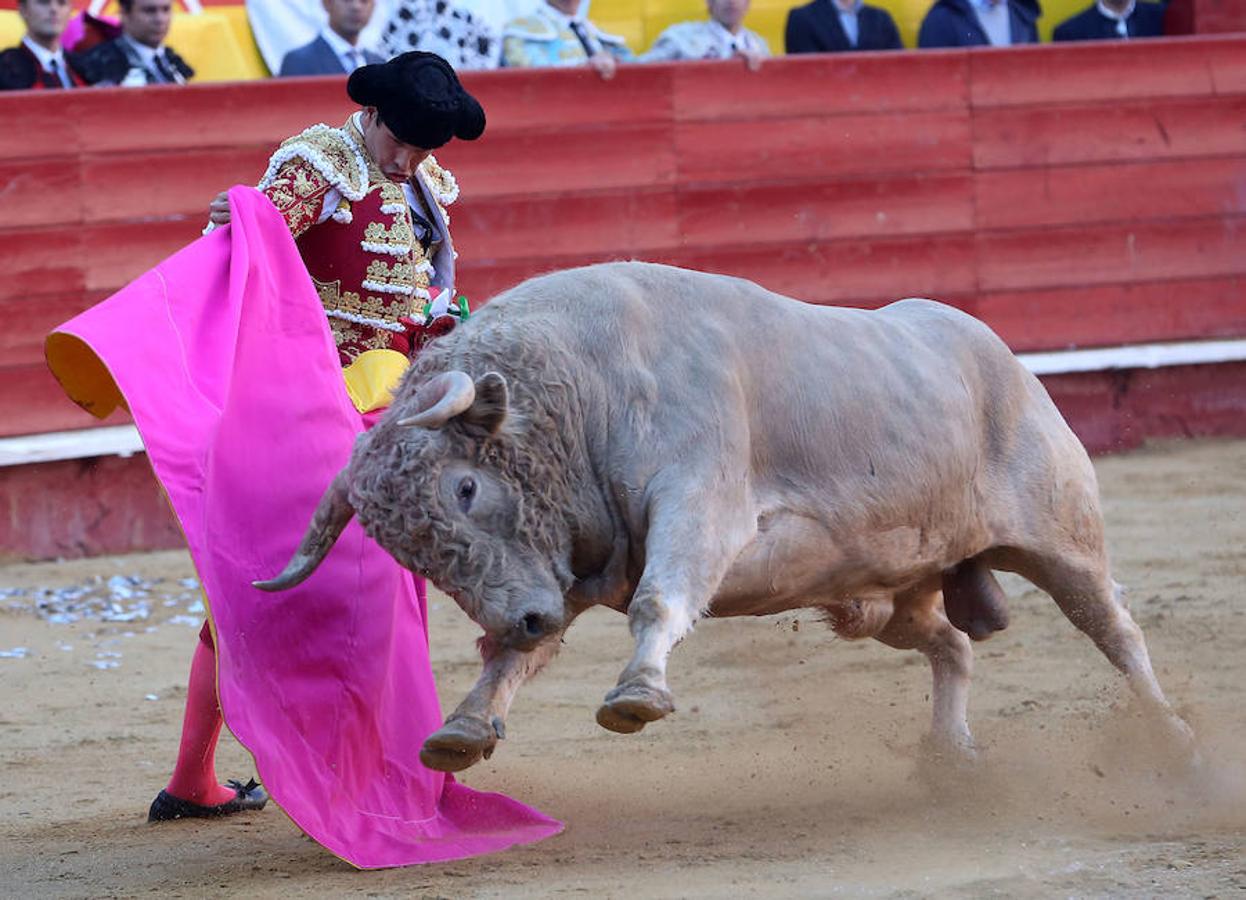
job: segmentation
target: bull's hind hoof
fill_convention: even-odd
[[[673,698],[669,692],[644,685],[629,683],[615,687],[609,692],[596,714],[598,724],[611,731],[626,734],[638,732],[649,722],[659,720],[674,711]]]
[[[448,719],[444,725],[426,739],[420,753],[421,762],[428,768],[446,772],[455,772],[463,770],[492,755],[498,739],[496,727],[480,719],[460,716]]]

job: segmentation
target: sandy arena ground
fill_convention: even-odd
[[[983,896],[1242,896],[1246,888],[1246,441],[1163,445],[1098,462],[1117,578],[1126,584],[1164,687],[1203,740],[1208,764],[1193,777],[1169,766],[1148,740],[1114,671],[1044,595],[1010,579],[1013,625],[981,646],[970,713],[985,761],[972,776],[946,775],[937,790],[917,775],[918,742],[928,724],[929,672],[924,658],[869,642],[847,644],[807,613],[758,620],[706,622],[675,654],[670,675],[679,713],[635,736],[616,736],[595,726],[592,713],[629,655],[625,619],[602,610],[579,621],[555,666],[520,694],[497,755],[464,775],[470,786],[507,791],[567,821],[566,832],[541,844],[479,860],[380,872],[357,872],[304,837],[277,808],[216,822],[145,825],[146,806],[165,780],[177,746],[188,661],[195,637],[190,597],[178,581],[194,574],[183,552],[0,568],[0,588],[66,587],[120,574],[160,580],[147,621],[52,624],[11,599],[0,617],[0,651],[28,650],[0,662],[0,894],[7,896],[490,897]],[[434,661],[445,705],[452,706],[475,678],[474,627],[453,604],[438,595],[431,613]],[[248,755],[226,735],[219,756],[221,777],[253,773]]]

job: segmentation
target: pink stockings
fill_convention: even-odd
[[[227,802],[235,797],[235,790],[219,784],[215,772],[215,751],[223,722],[216,690],[216,663],[214,646],[209,626],[205,621],[191,664],[181,742],[174,772],[166,789],[169,794],[199,805],[212,806]]]

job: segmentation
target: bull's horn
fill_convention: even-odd
[[[273,579],[253,582],[254,587],[267,591],[280,591],[294,587],[308,578],[323,560],[355,512],[349,501],[349,468],[344,468],[336,476],[319,502],[307,531],[295,554],[282,573]]]
[[[469,375],[461,371],[440,373],[420,388],[416,395],[417,412],[398,421],[403,426],[414,426],[432,429],[439,428],[470,407],[475,397],[475,384]]]

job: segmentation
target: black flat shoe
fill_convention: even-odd
[[[224,816],[248,810],[258,810],[264,808],[268,800],[268,794],[253,778],[246,785],[236,780],[227,781],[228,786],[233,787],[236,793],[234,798],[221,804],[212,806],[199,805],[172,795],[165,790],[161,791],[150,806],[148,822],[166,821],[182,818],[207,818]]]

